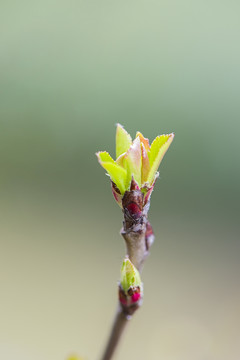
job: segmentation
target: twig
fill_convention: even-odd
[[[126,191],[122,200],[124,218],[123,227],[121,233],[125,240],[126,245],[127,255],[135,267],[141,272],[143,267],[144,262],[149,253],[149,249],[154,240],[152,228],[147,219],[147,216],[150,204],[149,197],[146,203],[145,202],[143,193],[139,189],[135,189],[133,184],[131,191]],[[127,323],[131,317],[141,305],[142,299],[139,299],[136,303],[129,305],[124,304],[120,302],[117,311],[115,319],[107,345],[102,360],[109,360],[111,359]],[[119,287],[120,300],[122,295],[121,287]]]
[[[112,357],[115,351],[123,332],[130,318],[129,316],[125,314],[120,306],[119,306],[117,310],[115,319],[113,325],[108,343],[103,356],[101,360],[110,360]]]

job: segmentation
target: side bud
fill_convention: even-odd
[[[130,258],[125,258],[122,265],[121,272],[121,280],[119,286],[119,300],[123,309],[126,314],[131,315],[141,304],[143,296],[143,286],[141,280],[140,275],[138,271],[133,264],[129,259]]]

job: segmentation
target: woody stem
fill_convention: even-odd
[[[114,322],[111,330],[110,337],[107,344],[105,351],[103,355],[102,360],[110,360],[112,357],[116,349],[121,337],[124,330],[129,320],[129,316],[125,314],[120,306],[118,306]]]
[[[121,233],[125,240],[126,245],[127,255],[135,267],[141,272],[143,267],[144,262],[149,253],[149,249],[154,240],[152,228],[147,219],[147,215],[150,203],[144,204],[143,193],[139,190],[132,190],[130,191],[126,191],[123,197],[122,201],[124,217],[123,228]],[[121,337],[126,325],[131,317],[139,307],[141,305],[141,301],[130,305],[122,305],[119,301],[119,304],[108,342],[105,351],[101,360],[110,360],[112,357]]]

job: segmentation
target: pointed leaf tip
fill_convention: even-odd
[[[121,270],[121,285],[124,291],[126,292],[128,291],[130,287],[134,287],[141,286],[141,282],[140,275],[138,271],[130,260],[131,259],[126,258],[123,262]]]
[[[154,180],[155,174],[156,173],[161,162],[165,154],[173,140],[174,136],[174,133],[173,133],[165,135],[165,134],[159,136],[155,138],[151,145],[150,152],[149,151],[150,170],[148,176],[148,182],[150,183]]]
[[[109,154],[105,151],[101,152],[101,151],[96,153],[96,155],[101,166],[106,170],[110,177],[122,194],[124,194],[125,190],[125,186],[127,174],[126,170],[117,164],[115,162]]]
[[[112,158],[108,152],[104,151],[100,151],[96,153],[96,155],[100,164],[103,162],[108,162],[115,163],[115,162]]]
[[[124,193],[126,190],[126,183],[127,173],[125,169],[115,163],[109,162],[102,162],[101,164],[103,168],[107,171],[110,176],[111,180],[115,183],[118,189],[120,190],[121,194],[125,194]]]
[[[132,139],[130,135],[123,127],[122,125],[118,124],[117,123],[116,136],[116,158],[117,158],[124,153],[129,149],[132,143]]]
[[[150,172],[150,166],[148,154],[146,149],[143,143],[141,143],[142,159],[141,179],[141,183],[143,184],[147,181],[149,170]]]
[[[127,181],[126,185],[128,188],[130,184],[133,176],[138,185],[141,186],[141,169],[142,165],[141,156],[141,146],[139,137],[137,137],[133,142],[126,154],[124,158],[124,167],[126,168],[127,172]]]
[[[136,133],[136,138],[139,137],[140,139],[140,141],[143,145],[144,143],[144,146],[147,152],[150,150],[149,139],[144,137],[139,131]]]

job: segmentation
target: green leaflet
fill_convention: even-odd
[[[132,144],[132,139],[130,135],[127,132],[120,124],[117,124],[116,137],[116,158],[117,158],[128,150]]]
[[[122,195],[127,190],[126,187],[127,171],[120,166],[114,163],[110,162],[102,162],[101,164],[103,168],[107,171],[110,176],[111,180],[116,184]]]
[[[127,152],[125,156],[123,161],[124,167],[127,171],[127,182],[126,184],[128,188],[133,176],[135,181],[137,182],[140,187],[141,185],[141,170],[142,166],[141,155],[141,146],[139,137],[137,137],[133,142],[133,143]]]
[[[151,146],[151,148],[149,154],[150,170],[148,176],[147,181],[151,184],[157,171],[160,164],[165,154],[174,138],[174,134],[173,133],[168,135],[163,135],[156,137]]]
[[[141,143],[142,157],[142,161],[141,178],[141,184],[143,184],[147,181],[149,170],[150,172],[150,166],[149,159],[146,148],[145,147],[143,143]]]
[[[115,163],[115,162],[112,158],[108,152],[104,151],[99,151],[99,152],[95,154],[97,155],[100,165],[103,162],[108,162]]]

